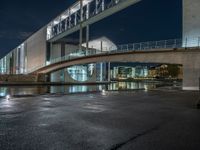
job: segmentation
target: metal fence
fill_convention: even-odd
[[[118,45],[116,51],[124,51],[126,50],[130,51],[135,50],[144,50],[159,49],[180,48],[182,47],[182,40],[180,39],[171,39],[173,40],[169,40],[155,41],[144,42],[138,43],[134,43],[128,44]]]

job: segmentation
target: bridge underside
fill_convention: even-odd
[[[200,54],[199,49],[194,49],[187,51],[189,50],[180,49],[182,50],[159,50],[155,51],[155,50],[151,51],[151,50],[146,51],[134,52],[121,53],[113,54],[102,54],[91,56],[76,59],[68,61],[64,61],[50,65],[40,69],[35,72],[36,73],[41,74],[39,73],[47,74],[70,66],[84,64],[96,63],[105,62],[131,62],[152,63],[173,64],[178,64],[183,65],[183,89],[186,90],[198,90],[199,88],[199,84],[200,70],[199,66],[200,62],[199,57],[200,59]]]

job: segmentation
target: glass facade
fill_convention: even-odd
[[[87,64],[89,65],[84,65],[74,66],[67,68],[68,73],[73,80],[83,82],[89,80],[89,78],[91,78],[94,72],[94,64]]]
[[[125,66],[116,66],[118,67],[113,67],[111,70],[111,78],[114,79],[121,79],[136,78],[140,78],[147,77],[148,75],[148,67],[146,66],[137,66],[133,67]]]
[[[0,73],[3,74],[25,74],[26,72],[26,62],[27,64],[26,58],[27,60],[26,55],[26,51],[25,46],[26,45],[22,44],[19,46],[3,58],[0,61]]]
[[[108,63],[98,63],[96,64],[91,64],[79,65],[73,66],[57,71],[53,73],[51,73],[51,82],[86,82],[86,81],[95,82],[108,81],[109,77],[108,79],[109,72],[108,74]]]

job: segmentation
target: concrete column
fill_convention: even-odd
[[[86,19],[89,19],[90,13],[90,3],[88,3],[86,7]]]
[[[190,63],[186,64],[183,67],[183,90],[199,90],[199,84],[200,72],[200,68],[197,68],[192,65],[192,63],[188,64]]]
[[[100,81],[103,81],[103,63],[101,61],[100,66]]]
[[[86,28],[86,54],[87,56],[87,52],[89,48],[89,44],[90,30],[89,25],[87,25]],[[89,19],[90,10],[90,6],[88,3],[86,13],[86,19]]]
[[[97,15],[98,13],[98,9],[99,1],[97,0],[95,0],[95,11]]]
[[[102,53],[103,49],[103,41],[100,42],[100,48],[102,49],[100,49]]]
[[[102,7],[102,11],[104,11],[105,7],[105,2],[106,1],[102,0],[102,4],[101,2]]]
[[[200,69],[200,54],[197,50],[196,52],[193,52],[183,53],[182,59],[183,69],[183,90],[199,90],[199,85]]]
[[[75,12],[75,14],[74,21],[76,27],[77,24],[77,12]]]
[[[110,62],[108,62],[108,82],[110,82],[110,75],[111,77],[110,70]]]
[[[80,26],[79,39],[79,50],[83,49],[82,48],[82,38],[83,32],[82,34],[83,30],[82,24],[83,18],[83,0],[80,0]]]
[[[86,50],[90,49],[89,48],[89,36],[90,38],[89,33],[90,35],[89,30],[89,25],[87,25],[86,28]]]
[[[71,28],[71,9],[69,7],[69,11],[68,24],[68,28]]]
[[[200,0],[183,0],[183,46],[189,47],[198,46],[199,41],[198,40],[200,36],[200,4]]]

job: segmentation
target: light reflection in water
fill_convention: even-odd
[[[4,87],[0,87],[0,97],[4,97],[9,94],[10,95],[31,95],[48,94],[48,93],[52,94],[61,93],[66,94],[71,93],[90,92],[96,91],[111,90],[131,90],[144,89],[146,90],[155,88],[158,86],[160,86],[164,84],[161,82],[145,83],[147,82],[115,82],[117,83],[113,83],[106,85],[84,85],[58,86],[16,86]]]
[[[88,92],[97,91],[101,91],[102,87],[102,86],[105,87],[105,85],[91,85],[93,86],[89,85],[74,85],[72,86],[51,86],[50,89],[50,93],[66,93],[64,94],[73,93]]]
[[[113,83],[109,85],[109,90],[131,90],[146,89],[151,89],[156,88],[156,83],[152,83],[138,82],[116,82],[118,83]]]

